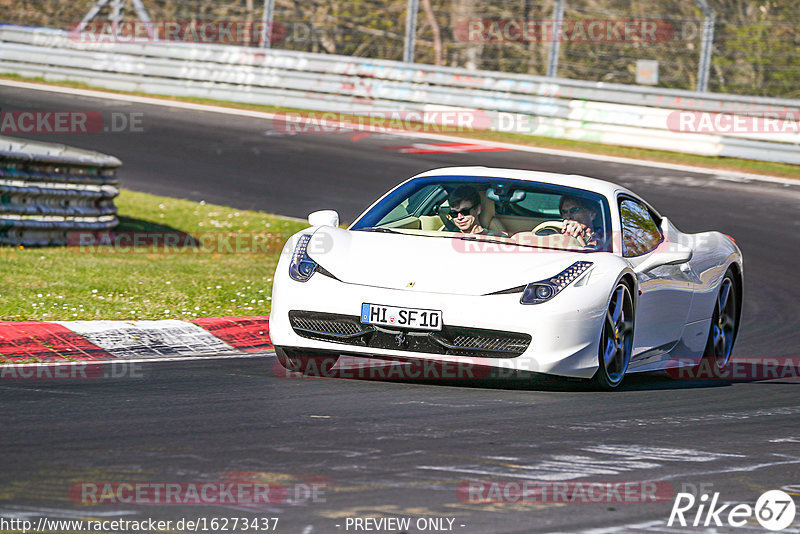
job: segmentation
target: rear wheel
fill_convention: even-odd
[[[737,333],[738,299],[738,290],[732,274],[729,270],[720,285],[708,338],[703,358],[711,364],[714,372],[722,372],[729,363]]]
[[[339,359],[339,355],[321,354],[317,354],[279,347],[275,347],[277,359],[284,368],[289,371],[302,373],[303,375],[328,377],[332,376],[332,369]]]
[[[596,385],[602,389],[609,390],[619,387],[623,380],[629,364],[633,346],[634,320],[634,311],[633,302],[630,290],[626,284],[619,283],[612,294],[605,317],[601,336],[599,352],[599,367],[594,379]]]

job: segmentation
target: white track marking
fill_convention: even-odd
[[[30,388],[22,386],[20,387],[16,387],[0,385],[0,390],[25,391],[29,391],[41,393],[49,393],[65,395],[82,396],[88,396],[88,393],[76,392],[57,390],[53,390],[34,388]]]
[[[765,532],[764,528],[758,525],[754,525],[748,524],[734,529],[722,527],[722,529],[713,527],[681,527],[678,525],[669,528],[666,524],[668,519],[656,520],[605,527],[592,528],[584,530],[579,530],[576,534],[615,534],[620,533],[629,534],[641,532],[645,533],[664,533],[668,534],[677,533],[684,534],[688,532],[700,534],[719,534],[736,531],[746,531]],[[790,527],[779,532],[789,534],[795,534],[800,533],[800,528],[794,528]],[[550,534],[571,534],[576,531],[563,531],[561,532],[554,532]]]
[[[637,530],[643,530],[647,532],[652,532],[651,528],[656,527],[661,527],[665,525],[666,521],[658,520],[650,521],[633,524],[608,527],[593,528],[587,530],[577,531],[583,534],[614,534],[620,532],[634,532]],[[568,531],[563,532],[555,532],[551,534],[564,534]]]
[[[240,354],[240,352],[199,326],[192,323],[175,320],[152,321],[58,321],[57,323],[83,336],[89,341],[119,358],[128,359],[163,356],[217,354]]]
[[[684,528],[671,528],[666,526],[667,518],[663,519],[605,527],[600,527],[577,531],[577,534],[607,534],[645,532],[666,533],[684,533],[688,531]],[[677,478],[684,478],[688,476],[695,477],[738,472],[750,472],[760,469],[785,465],[795,465],[800,464],[800,458],[795,458],[791,460],[749,465],[701,472],[685,473],[679,473],[654,479],[659,482]],[[720,534],[720,530],[710,529],[695,529],[690,531],[711,534]],[[752,530],[763,532],[763,528],[746,525],[740,530]],[[800,528],[789,528],[780,532],[796,534],[800,533]],[[556,531],[551,534],[566,534],[567,530],[563,532]],[[567,531],[572,533],[576,531]]]
[[[419,469],[450,472],[493,477],[553,481],[571,480],[591,476],[614,476],[631,471],[661,468],[663,462],[702,463],[731,457],[740,458],[745,456],[740,455],[705,452],[689,449],[676,449],[659,447],[598,445],[586,447],[581,450],[603,456],[569,455],[552,455],[546,460],[530,465],[517,465],[477,468],[474,464],[462,466],[445,467],[441,466],[418,466]]]
[[[632,534],[639,532],[673,534],[686,534],[688,531],[696,534],[721,534],[727,532],[732,532],[732,530],[722,530],[712,527],[696,527],[687,529],[682,527],[666,527],[666,520],[651,521],[610,527],[595,528],[587,530],[576,531],[579,534],[615,534],[619,533]],[[763,528],[759,526],[746,525],[741,527],[737,527],[736,531],[745,531],[766,532]],[[794,528],[790,528],[780,531],[785,534],[793,534],[800,533],[800,529]]]
[[[796,465],[800,464],[800,458],[795,458],[790,460],[747,465],[728,468],[723,468],[714,470],[702,471],[687,473],[678,473],[671,475],[659,477],[657,481],[669,480],[677,478],[685,478],[688,476],[695,477],[720,474],[742,472],[752,472],[761,469],[786,465]]]
[[[779,416],[800,414],[800,405],[781,407],[782,408],[764,408],[748,411],[698,415],[699,416],[663,416],[648,418],[622,419],[616,420],[612,423],[605,422],[585,423],[564,423],[557,425],[547,425],[551,428],[562,430],[605,431],[617,430],[620,428],[671,425],[678,425],[683,426],[687,424],[723,421],[730,421],[745,420],[757,417]]]
[[[585,451],[605,454],[618,455],[640,459],[648,459],[666,461],[686,461],[688,457],[692,459],[687,461],[700,462],[706,462],[726,457],[743,458],[747,456],[739,454],[707,453],[691,449],[681,449],[650,447],[634,445],[598,445],[584,448]]]
[[[438,407],[452,408],[457,409],[466,408],[481,407],[484,405],[478,404],[461,404],[441,403],[437,403],[425,401],[404,401],[392,403],[395,405],[420,405]]]
[[[406,132],[398,130],[391,133],[400,137],[456,142],[479,143],[486,146],[501,148],[517,151],[543,154],[596,161],[682,171],[709,175],[717,179],[727,179],[736,181],[749,180],[768,182],[787,185],[800,185],[800,181],[792,179],[687,165],[674,164],[566,150],[545,148],[482,140],[422,132]],[[49,92],[168,107],[264,119],[281,119],[281,115],[272,113],[223,107],[148,97],[104,92],[99,90],[87,90],[0,79],[0,85]],[[370,125],[353,124],[347,123],[349,127],[363,131],[370,131]]]

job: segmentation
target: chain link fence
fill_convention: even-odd
[[[626,84],[649,83],[658,87],[697,90],[705,14],[694,0],[483,0],[266,0],[273,3],[270,47],[282,49],[403,61],[408,5],[419,3],[413,57],[415,62],[502,72],[554,75],[565,78]],[[800,96],[800,5],[791,0],[712,0],[707,3],[713,13],[713,39],[707,89],[713,92],[793,98]],[[229,21],[252,26],[253,37],[237,44],[264,46],[257,28],[266,10],[264,0],[142,0],[152,21],[170,21],[184,24],[208,21]],[[0,0],[0,23],[72,29],[98,2],[47,0]],[[94,20],[108,20],[117,1],[125,21],[138,18],[131,0],[109,0]],[[548,72],[552,47],[556,47],[557,68]]]

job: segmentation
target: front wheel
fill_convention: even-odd
[[[599,350],[599,367],[594,379],[596,386],[607,391],[620,387],[629,364],[633,348],[634,320],[634,312],[633,301],[630,290],[626,284],[619,283],[612,294],[608,307],[601,335]]]
[[[316,354],[302,353],[296,349],[288,349],[280,347],[275,347],[276,355],[279,362],[287,371],[298,372],[305,375],[314,376],[328,377],[332,376],[332,369],[339,359],[339,355],[332,355],[328,354],[320,355]]]

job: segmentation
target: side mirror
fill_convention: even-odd
[[[657,251],[654,252],[634,269],[636,273],[643,273],[662,266],[671,265],[680,265],[689,262],[693,255],[693,251],[689,248],[681,247],[673,250]]]
[[[339,227],[339,215],[337,211],[331,210],[321,210],[309,214],[308,221],[311,226],[326,226]]]

